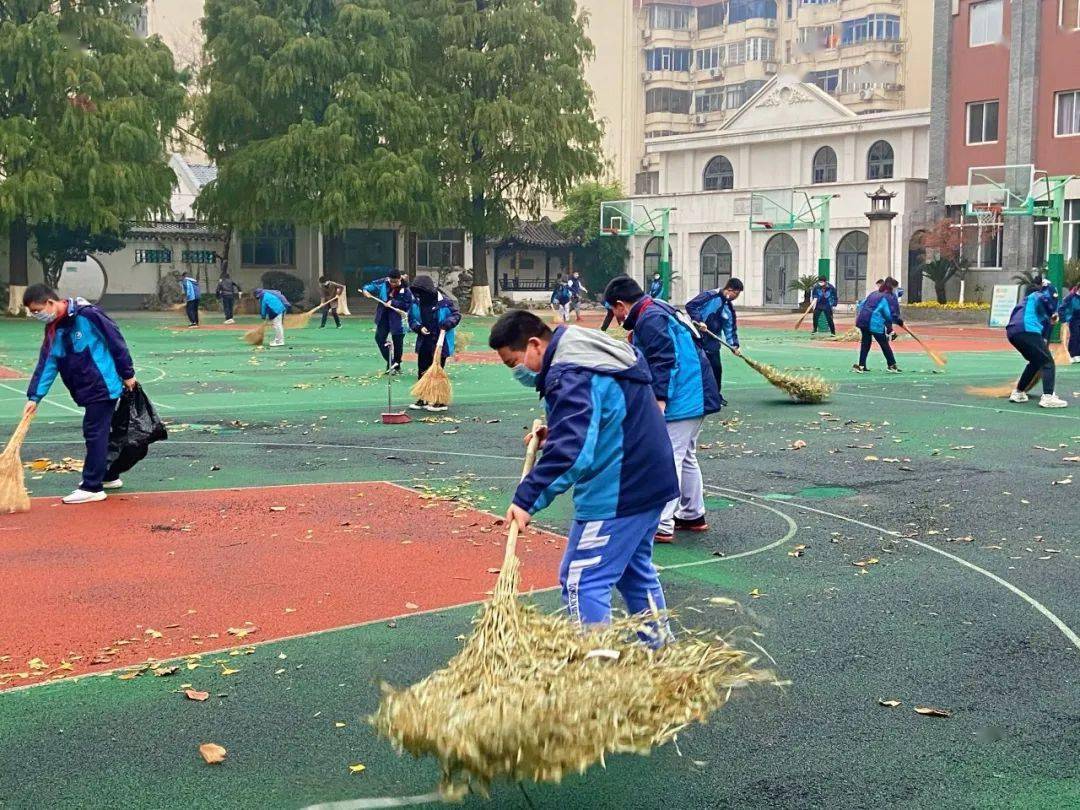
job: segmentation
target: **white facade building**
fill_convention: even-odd
[[[829,257],[832,261],[832,276],[843,302],[852,303],[865,293],[869,195],[881,185],[897,195],[891,205],[898,214],[892,223],[892,274],[908,286],[909,244],[925,221],[929,110],[902,111],[858,115],[816,86],[779,76],[769,82],[716,130],[650,139],[645,147],[659,170],[659,194],[636,196],[633,201],[650,209],[671,207],[673,300],[680,304],[731,275],[742,278],[746,287],[744,305],[789,308],[801,302],[801,295],[787,286],[799,277],[818,273],[819,233],[815,230],[750,230],[752,192],[782,197],[794,190],[796,202],[812,195],[832,194]],[[629,273],[639,280],[651,276],[659,260],[659,240],[632,238]]]

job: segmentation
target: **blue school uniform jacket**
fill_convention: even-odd
[[[650,284],[648,292],[649,296],[655,299],[659,299],[662,295],[663,291],[663,283],[662,279],[654,279]]]
[[[200,297],[200,284],[193,278],[184,277],[182,280],[182,286],[186,301],[198,300]]]
[[[287,312],[289,308],[289,304],[282,294],[275,290],[256,290],[255,295],[260,299],[260,316],[264,319],[272,319]]]
[[[816,302],[816,309],[821,311],[832,310],[837,305],[838,299],[837,291],[834,285],[828,283],[824,288],[819,285],[815,285],[812,289],[810,298]]]
[[[1052,326],[1051,319],[1056,310],[1054,298],[1044,289],[1028,294],[1014,307],[1006,328],[1006,336],[1015,337],[1022,333],[1047,334]]]
[[[558,495],[574,487],[574,519],[591,521],[624,517],[660,508],[679,495],[670,441],[650,384],[652,375],[644,358],[634,347],[593,330],[559,326],[545,353],[536,386],[547,407],[548,438],[538,463],[519,485],[512,502],[532,514],[547,507]]]
[[[669,422],[702,417],[720,410],[721,404],[716,382],[707,358],[699,345],[696,331],[668,304],[645,296],[635,304],[622,326],[630,333],[630,341],[644,354],[652,375],[652,385],[656,399],[666,402],[665,418]]]
[[[562,284],[555,288],[550,299],[550,304],[558,306],[568,304],[574,297],[570,287],[566,284]]]
[[[392,294],[389,278],[385,277],[371,282],[363,287],[364,291],[389,304],[399,310],[408,313],[413,305],[414,297],[407,287],[400,286],[396,294]],[[405,324],[402,316],[383,306],[377,306],[374,319],[376,325],[385,325],[389,333],[397,335],[404,334],[405,330]]]
[[[686,304],[687,313],[694,321],[705,324],[710,332],[736,348],[740,346],[737,328],[737,319],[734,305],[717,289],[702,292]],[[720,341],[708,334],[701,334],[701,347],[707,352],[719,352],[721,348]]]
[[[892,331],[892,324],[903,325],[898,299],[893,293],[874,291],[860,302],[855,325],[860,328],[866,328],[876,334],[885,334]]]
[[[123,380],[135,377],[132,359],[126,343],[115,322],[100,309],[83,299],[68,299],[68,315],[47,327],[37,366],[30,381],[27,394],[31,401],[40,402],[48,393],[58,373],[77,405],[84,406],[97,402],[119,399],[123,390]]]
[[[583,286],[579,278],[571,278],[568,283],[569,288],[574,300],[580,299],[580,298],[584,290]]]
[[[425,336],[421,334],[421,328],[426,327],[432,337],[437,339],[439,330],[447,332],[444,341],[444,353],[449,356],[454,354],[455,346],[455,330],[462,318],[457,304],[448,296],[440,290],[434,303],[424,305],[418,296],[413,295],[413,301],[408,311],[410,328],[417,334],[417,348]]]
[[[1076,292],[1071,292],[1062,300],[1058,311],[1059,319],[1063,322],[1068,322],[1071,327],[1075,324],[1080,324],[1080,293]]]

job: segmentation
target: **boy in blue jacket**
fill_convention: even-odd
[[[861,342],[859,360],[852,368],[857,373],[864,373],[868,370],[866,365],[872,341],[876,339],[887,362],[887,372],[900,373],[889,341],[895,336],[893,324],[903,325],[898,299],[895,292],[900,283],[895,279],[890,277],[881,281],[877,290],[869,294],[858,306],[856,325],[861,331]]]
[[[723,373],[721,353],[722,346],[718,338],[722,338],[737,354],[741,353],[734,302],[740,295],[745,287],[739,278],[731,277],[722,289],[705,290],[685,305],[687,313],[693,321],[704,326],[711,334],[701,333],[701,346],[706,355],[713,372],[721,405],[726,406],[727,402],[722,393],[722,379]]]
[[[1069,334],[1067,347],[1071,365],[1080,363],[1080,283],[1073,286],[1067,295],[1063,299],[1059,308],[1058,315],[1060,322],[1068,325]]]
[[[560,279],[556,284],[550,300],[550,304],[555,311],[561,318],[563,323],[569,323],[570,304],[573,298],[571,287]]]
[[[572,299],[570,307],[572,313],[576,313],[579,323],[581,319],[580,303],[584,294],[588,293],[588,289],[584,287],[580,272],[574,270],[568,282],[568,285],[572,294]]]
[[[651,280],[648,293],[650,297],[656,300],[663,300],[663,281],[660,273],[656,272]]]
[[[285,346],[284,335],[283,317],[290,307],[289,303],[282,293],[276,290],[258,288],[254,290],[254,296],[259,303],[260,311],[260,317],[269,321],[275,336],[268,346],[275,347]]]
[[[194,328],[199,326],[199,304],[201,293],[199,282],[189,273],[184,273],[181,280],[182,289],[185,299],[185,308],[187,316],[189,320],[189,328]]]
[[[84,409],[83,432],[86,450],[81,483],[72,493],[61,500],[66,504],[81,504],[106,500],[105,489],[119,489],[123,484],[116,475],[110,475],[106,465],[112,418],[123,389],[134,389],[137,383],[130,353],[119,328],[102,310],[82,299],[61,299],[49,286],[39,284],[28,287],[22,301],[31,317],[45,325],[45,335],[37,365],[29,384],[25,414],[35,413],[39,403],[48,393],[58,373],[77,405]]]
[[[1043,390],[1039,405],[1044,408],[1065,408],[1069,403],[1055,394],[1055,361],[1048,347],[1046,337],[1057,318],[1056,291],[1052,286],[1046,287],[1040,284],[1029,287],[1028,292],[1013,310],[1006,328],[1006,334],[1010,343],[1028,362],[1009,398],[1011,402],[1020,403],[1027,402],[1029,398],[1026,392],[1032,385],[1037,375],[1041,373]]]
[[[418,360],[418,380],[435,361],[444,366],[446,361],[454,353],[455,341],[455,329],[461,321],[461,314],[455,301],[438,288],[429,276],[418,276],[412,283],[410,289],[414,299],[409,311],[409,327],[417,334],[416,349]],[[418,401],[408,407],[415,410],[423,409],[435,412],[448,410],[447,404]],[[440,355],[437,359],[435,352],[440,331],[446,333]]]
[[[404,317],[385,306],[377,306],[374,317],[376,326],[375,341],[390,373],[398,375],[401,371],[401,362],[405,329]],[[363,287],[362,293],[388,303],[395,309],[408,313],[413,305],[414,301],[407,282],[397,268],[391,270],[387,276],[371,282]]]
[[[666,607],[663,591],[652,558],[653,540],[664,506],[679,494],[676,473],[662,415],[651,390],[651,373],[640,352],[595,330],[558,326],[554,331],[528,311],[514,310],[501,317],[490,333],[489,343],[520,383],[536,390],[545,401],[548,425],[539,434],[543,454],[534,469],[519,484],[505,518],[526,528],[534,514],[548,506],[557,496],[573,487],[574,515],[560,572],[563,597],[572,619],[585,625],[610,622],[612,587],[619,589],[632,615]],[[658,628],[655,645],[666,640],[667,630]]]
[[[721,403],[716,381],[708,360],[698,344],[699,335],[689,320],[668,304],[645,295],[638,283],[626,275],[610,280],[604,294],[604,300],[619,323],[629,334],[629,340],[643,354],[651,372],[654,397],[664,415],[666,431],[671,445],[679,487],[679,497],[669,502],[662,515],[656,536],[658,543],[672,543],[675,529],[702,532],[708,529],[701,472],[696,455],[698,439],[705,416],[720,411]]]
[[[819,278],[818,282],[811,291],[811,296],[814,306],[812,334],[825,329],[819,329],[819,316],[823,316],[828,326],[829,331],[834,337],[836,333],[833,311],[838,301],[837,289],[825,278]]]

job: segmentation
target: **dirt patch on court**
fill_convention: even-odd
[[[492,516],[458,503],[433,499],[391,484],[367,483],[118,495],[101,504],[62,508],[55,499],[35,499],[31,513],[0,517],[4,538],[0,556],[0,689],[209,651],[481,600],[494,584],[503,554],[504,531]],[[520,547],[524,589],[555,586],[564,539],[531,529]],[[243,658],[229,658],[229,666],[243,669]],[[55,530],[58,517],[68,518],[62,531]],[[175,676],[189,682],[196,671]]]
[[[24,373],[5,366],[0,366],[0,380],[7,379],[21,379],[26,376]]]
[[[226,324],[219,323],[215,324],[201,324],[196,329],[183,324],[168,325],[166,328],[172,331],[184,332],[195,331],[193,332],[206,331],[247,331],[259,325],[257,322]]]

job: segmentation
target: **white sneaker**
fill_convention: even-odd
[[[1009,402],[1022,403],[1029,401],[1029,397],[1028,394],[1019,390],[1014,390],[1009,397]]]
[[[448,406],[439,404],[429,404],[424,407],[429,412],[444,412],[448,410]]]
[[[1061,408],[1068,407],[1068,402],[1054,394],[1043,394],[1038,405],[1043,408]]]
[[[285,346],[285,342],[272,342],[268,344],[271,347],[281,347]]]
[[[229,325],[235,324],[235,320],[233,319],[228,319],[224,321],[224,324]]]
[[[62,499],[62,503],[70,505],[81,504],[103,501],[108,497],[104,491],[98,492],[88,492],[81,489],[77,489],[70,494]]]
[[[1075,356],[1070,358],[1070,364],[1080,364],[1080,356]]]
[[[123,487],[123,480],[118,478],[112,481],[105,481],[102,485],[104,490],[117,490]]]

